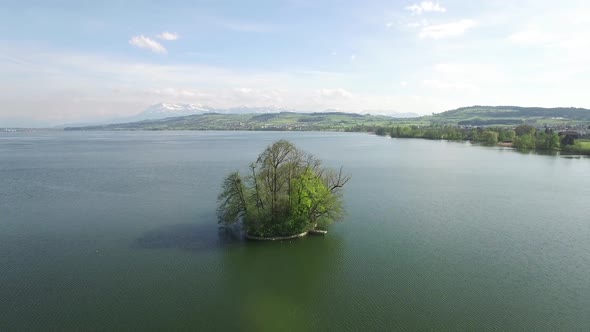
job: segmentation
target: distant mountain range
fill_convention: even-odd
[[[225,114],[250,114],[269,113],[292,112],[296,112],[293,110],[273,106],[265,107],[249,107],[243,106],[223,109],[219,108],[215,108],[199,104],[193,104],[159,103],[149,107],[137,115],[129,119],[135,121],[165,119],[164,118],[184,116],[212,113]]]
[[[382,126],[394,122],[394,118],[387,116],[337,112],[302,113],[292,112],[240,113],[242,114],[230,113],[223,114],[210,112],[184,116],[170,117],[132,122],[78,127],[68,127],[64,130],[319,130],[344,130],[357,126]]]
[[[469,126],[514,126],[525,123],[540,127],[545,126],[555,127],[570,126],[587,128],[590,123],[590,110],[581,108],[549,108],[506,106],[474,106],[460,108],[428,116],[405,118],[383,115],[362,114],[332,111],[311,113],[302,113],[275,107],[258,108],[242,107],[223,109],[217,109],[195,104],[158,104],[150,107],[140,114],[121,123],[86,126],[71,126],[65,130],[353,130],[400,125],[426,125],[435,124]]]
[[[296,110],[274,106],[260,107],[253,107],[241,106],[229,108],[215,108],[199,104],[160,103],[149,107],[137,115],[130,118],[122,119],[122,122],[130,122],[148,120],[154,120],[175,117],[210,113],[227,114],[261,114],[286,112],[299,113]],[[366,111],[359,113],[379,115],[385,115],[397,118],[403,118],[420,117],[415,113],[389,113],[381,111]],[[322,112],[340,112],[337,110],[326,110]]]
[[[101,126],[112,124],[130,123],[148,120],[157,120],[174,117],[178,117],[212,113],[221,114],[262,114],[288,112],[299,113],[295,110],[276,106],[256,107],[241,106],[228,108],[216,108],[198,104],[170,103],[160,103],[150,106],[138,114],[130,117],[118,118],[104,121],[87,123],[75,123],[58,126],[55,128]],[[363,114],[383,115],[395,118],[412,118],[419,117],[419,114],[410,112],[402,113],[392,113],[385,111],[362,111]],[[326,110],[322,112],[340,112],[337,110]]]

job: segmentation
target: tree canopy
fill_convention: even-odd
[[[350,177],[342,173],[342,168],[338,171],[323,167],[320,161],[313,156],[300,150],[287,140],[280,140],[268,146],[250,166],[250,174],[243,176],[238,172],[231,173],[224,180],[221,193],[218,198],[218,223],[226,226],[241,222],[249,235],[260,237],[288,236],[305,232],[341,219],[343,213],[341,188],[349,181]]]

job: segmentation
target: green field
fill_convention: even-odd
[[[576,139],[574,145],[564,147],[563,150],[569,152],[584,154],[590,155],[590,139]]]
[[[497,126],[501,125],[510,126],[514,126],[522,124],[527,124],[540,127],[547,126],[551,127],[560,126],[582,126],[590,122],[590,110],[581,108],[550,108],[528,107],[506,106],[474,106],[460,108],[433,115],[430,120],[434,123],[440,124],[457,125],[484,126]]]
[[[413,118],[396,118],[388,116],[335,112],[301,113],[291,112],[252,114],[231,114],[211,113],[127,123],[80,127],[70,127],[65,130],[251,130],[262,131],[266,130],[301,131],[375,131],[379,128],[390,129],[397,126],[451,126],[474,127],[515,127],[522,124],[527,124],[539,128],[548,127],[560,130],[564,129],[587,130],[590,123],[590,110],[578,108],[529,108],[510,106],[493,107],[489,106],[474,106],[452,110],[437,114]]]
[[[283,112],[279,113],[257,114],[219,114],[215,113],[137,122],[129,123],[67,128],[65,130],[253,130],[260,131],[269,130],[292,131],[371,131],[379,127],[391,127],[395,125],[429,125],[430,123],[422,118],[398,119],[386,116],[334,112],[328,113],[302,113]]]

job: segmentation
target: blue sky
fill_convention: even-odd
[[[571,106],[590,107],[590,4],[586,1],[330,1],[287,0],[277,1],[3,1],[0,16],[0,126],[23,125],[42,125],[101,120],[133,115],[152,104],[160,102],[201,104],[215,107],[250,106],[275,106],[306,111],[337,109],[342,111],[380,113],[411,112],[426,114],[469,105]]]

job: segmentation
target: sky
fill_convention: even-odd
[[[41,126],[99,121],[135,115],[155,103],[191,103],[220,108],[240,106],[262,107],[271,106],[302,111],[336,110],[350,112],[389,114],[404,112],[429,114],[469,105],[509,105],[555,107],[590,107],[590,1],[563,0],[401,1],[323,1],[319,0],[231,1],[86,1],[7,1],[0,0],[0,126]]]

